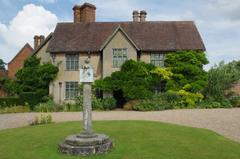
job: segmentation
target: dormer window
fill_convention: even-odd
[[[164,54],[162,53],[151,53],[150,61],[151,59],[150,63],[151,61],[151,65],[152,63],[154,66],[163,67],[164,67]]]

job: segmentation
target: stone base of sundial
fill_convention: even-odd
[[[71,155],[75,155],[84,156],[96,154],[102,154],[108,152],[113,146],[112,142],[107,135],[103,134],[78,134],[76,135],[71,135],[65,138],[65,140],[61,143],[59,145],[59,150],[62,154],[63,153]]]

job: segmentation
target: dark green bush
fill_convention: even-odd
[[[112,97],[104,98],[102,99],[94,97],[92,103],[93,110],[111,110],[115,108],[116,108],[116,100]]]
[[[102,99],[94,97],[92,99],[92,106],[93,110],[104,110],[103,106]]]
[[[155,95],[150,99],[139,100],[134,106],[133,104],[133,110],[142,111],[155,111],[171,109],[174,107],[174,103],[169,102],[163,98],[162,94],[157,94],[159,95]]]
[[[34,110],[34,107],[38,104],[44,101],[42,100],[43,96],[41,93],[31,92],[22,92],[20,95],[20,99],[23,101],[28,103],[30,107],[31,110]]]
[[[111,110],[115,108],[116,108],[116,100],[112,97],[107,97],[109,98],[104,98],[102,99],[103,107],[104,110]]]
[[[133,106],[133,109],[139,111],[159,111],[164,110],[171,109],[174,107],[169,103],[164,101],[156,100],[147,99],[145,100],[140,100],[138,104],[137,102],[137,104]]]
[[[198,103],[197,107],[200,108],[218,108],[222,107],[220,102],[215,101],[211,100],[205,100],[203,101],[199,103]]]
[[[233,107],[240,107],[240,96],[235,96],[237,95],[229,97],[229,99]]]
[[[161,93],[159,96],[159,98],[163,98],[162,99],[167,101],[168,102],[173,103],[177,103],[180,99],[181,101],[181,97],[178,93],[177,95],[177,92],[172,91],[168,91],[168,92]]]
[[[231,100],[226,99],[222,99],[220,103],[221,103],[222,108],[231,108],[232,106],[231,102],[229,101]]]
[[[0,108],[2,108],[14,106],[24,106],[25,104],[24,100],[20,99],[22,98],[16,97],[6,97],[4,98],[0,98]]]

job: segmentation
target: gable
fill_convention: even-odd
[[[101,47],[100,50],[103,50],[112,40],[120,42],[126,41],[130,44],[137,50],[139,50],[139,49],[129,36],[125,33],[123,29],[119,26],[113,33],[109,38],[108,36],[108,38]]]
[[[32,54],[33,50],[33,49],[28,43],[24,45],[24,46],[15,56],[8,64],[10,64],[14,62],[15,61],[19,61],[17,60],[23,61],[29,56]]]

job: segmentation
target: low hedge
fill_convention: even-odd
[[[22,100],[27,103],[29,104],[31,110],[34,110],[34,107],[38,104],[42,102],[43,102],[43,95],[41,93],[31,92],[24,92],[19,95],[21,99]]]
[[[14,106],[18,105],[22,106],[25,105],[24,99],[23,101],[21,98],[17,97],[3,97],[5,98],[0,98],[0,108],[2,108]]]

